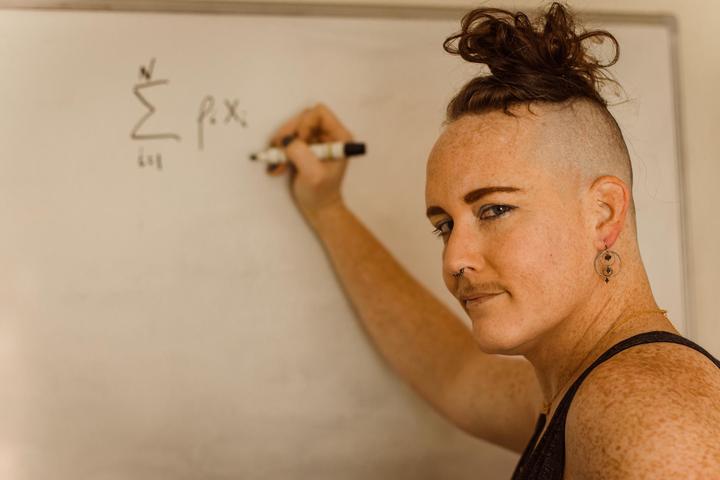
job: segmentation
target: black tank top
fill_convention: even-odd
[[[720,369],[720,361],[694,342],[684,337],[669,332],[659,331],[650,331],[633,336],[621,341],[607,350],[580,375],[563,397],[555,412],[547,429],[534,449],[538,436],[546,424],[546,415],[541,413],[536,424],[535,430],[519,461],[512,476],[512,480],[561,480],[564,474],[565,452],[565,443],[564,438],[566,418],[571,402],[583,381],[594,368],[618,353],[628,348],[641,344],[659,342],[668,342],[686,345],[704,354]]]

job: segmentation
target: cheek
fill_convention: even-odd
[[[515,300],[539,311],[548,308],[555,308],[565,301],[577,280],[577,234],[568,229],[568,224],[563,222],[537,222],[521,228],[516,228],[510,233],[499,240],[496,249],[497,268],[507,288]]]

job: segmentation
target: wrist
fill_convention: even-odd
[[[328,227],[336,224],[339,216],[348,213],[347,207],[342,199],[339,199],[323,206],[310,212],[305,212],[305,215],[308,221],[315,231],[320,232]]]

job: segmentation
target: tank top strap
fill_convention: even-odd
[[[640,344],[663,342],[681,344],[693,348],[706,356],[720,369],[720,361],[708,352],[702,347],[689,339],[673,333],[664,331],[649,331],[632,336],[619,342],[611,347],[592,363],[576,380],[563,397],[553,417],[562,417],[562,422],[564,425],[564,418],[577,391],[587,376],[598,366],[617,354],[627,349]]]
[[[565,454],[565,426],[567,414],[571,403],[577,391],[585,379],[596,367],[622,351],[640,344],[662,342],[681,344],[693,348],[706,356],[720,369],[720,362],[700,346],[688,339],[673,333],[662,331],[651,331],[638,334],[623,340],[612,346],[590,365],[576,380],[563,397],[546,430],[535,447],[536,441],[546,422],[546,417],[544,413],[540,413],[533,437],[524,452],[513,475],[512,479],[525,479],[536,478],[559,479],[563,477]]]

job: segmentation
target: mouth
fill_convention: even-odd
[[[465,307],[468,308],[479,305],[488,301],[502,294],[502,291],[501,293],[489,295],[485,295],[466,300],[464,303]]]

